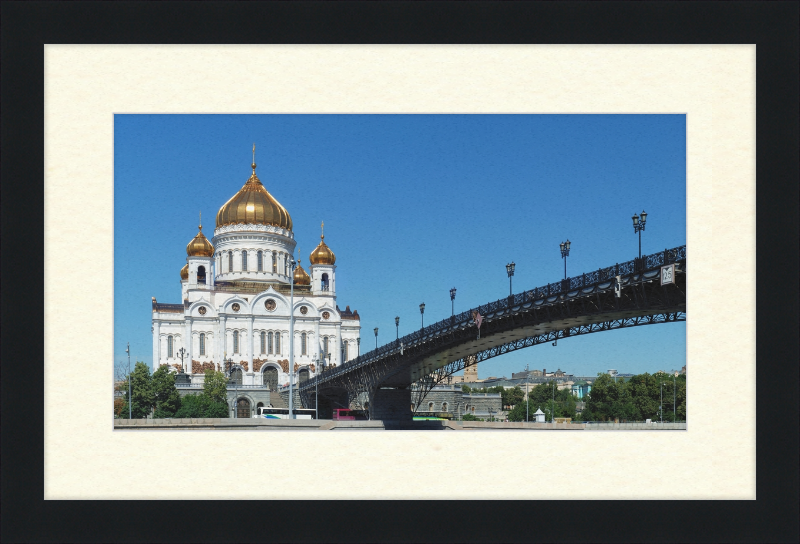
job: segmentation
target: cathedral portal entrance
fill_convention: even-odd
[[[277,391],[278,379],[278,371],[273,367],[268,367],[263,373],[263,384],[267,386],[269,390],[274,392]]]
[[[248,400],[243,398],[239,398],[237,402],[237,418],[250,418],[251,416],[250,404]]]

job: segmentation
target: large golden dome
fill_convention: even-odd
[[[188,269],[188,263],[184,265],[180,271],[180,275],[182,281],[188,279],[189,274]]]
[[[317,247],[310,253],[310,261],[312,265],[318,265],[320,264],[331,265],[335,264],[335,255],[324,242],[324,229],[321,235],[321,241]],[[324,227],[324,223],[321,225]]]
[[[252,224],[273,225],[292,231],[292,221],[288,212],[264,187],[255,173],[256,166],[255,161],[251,166],[254,171],[243,187],[227,202],[219,210],[216,217],[216,227],[233,224]]]
[[[203,234],[202,231],[202,226],[199,226],[199,231],[198,233],[187,246],[186,250],[188,256],[202,256],[209,257],[213,256],[214,250],[213,246]]]
[[[298,260],[298,267],[294,270],[293,279],[293,283],[296,285],[310,285],[310,276],[306,272],[300,265]]]

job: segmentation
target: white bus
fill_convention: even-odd
[[[286,408],[258,407],[256,413],[251,417],[255,418],[278,419],[289,419],[289,410]],[[293,411],[296,419],[315,419],[315,409],[294,409]]]

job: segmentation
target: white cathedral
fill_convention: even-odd
[[[324,229],[319,244],[311,253],[308,274],[299,263],[290,278],[295,243],[290,214],[265,188],[257,176],[255,160],[251,176],[240,190],[219,209],[212,241],[208,240],[199,225],[199,233],[188,243],[186,264],[180,271],[182,304],[165,304],[152,300],[153,370],[167,364],[176,371],[184,370],[194,384],[202,384],[206,369],[231,371],[232,381],[244,385],[263,386],[272,391],[289,382],[289,341],[294,342],[294,384],[308,379],[326,367],[336,366],[359,355],[360,319],[357,312],[339,309],[336,303],[335,255],[324,241]],[[294,284],[294,338],[289,339],[290,281]]]

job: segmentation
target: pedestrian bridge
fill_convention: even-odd
[[[509,352],[561,339],[637,326],[686,321],[686,249],[685,245],[524,291],[444,319],[375,349],[298,385],[299,396],[304,406],[315,408],[318,393],[321,418],[333,407],[348,407],[353,402],[366,404],[367,398],[372,419],[402,420],[411,418],[411,404],[418,406],[433,386],[469,366]],[[480,332],[473,316],[475,311],[483,317]],[[671,280],[663,281],[662,270],[672,271]]]

